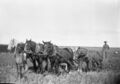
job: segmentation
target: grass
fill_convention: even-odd
[[[108,72],[102,71],[104,72],[97,72],[99,73],[95,72],[90,72],[86,73],[80,72],[74,71],[76,72],[71,72],[70,74],[62,75],[58,76],[60,77],[53,75],[50,74],[44,77],[40,74],[37,74],[37,75],[33,73],[29,74],[30,75],[26,77],[28,77],[26,81],[25,80],[25,79],[22,80],[22,84],[27,84],[25,83],[34,84],[118,84],[120,83],[119,79],[120,75],[120,73],[116,73],[112,71],[106,71]]]

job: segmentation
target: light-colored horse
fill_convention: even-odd
[[[15,39],[12,39],[9,44],[8,47],[9,52],[10,51],[14,49],[14,51],[13,51],[16,64],[17,70],[17,76],[20,78],[22,78],[22,72],[23,74],[22,70],[24,67],[24,71],[25,73],[28,69],[27,61],[26,54],[24,54],[24,43],[20,42]]]

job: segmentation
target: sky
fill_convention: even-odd
[[[13,37],[19,41],[25,42],[27,38],[28,39],[31,39],[36,42],[49,41],[51,41],[53,44],[67,46],[103,46],[103,41],[107,41],[110,46],[115,47],[120,47],[120,1],[118,0],[0,0],[0,43],[4,44],[8,44]]]

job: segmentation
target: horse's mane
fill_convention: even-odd
[[[31,40],[27,40],[25,44],[27,43],[31,45],[29,45],[31,51],[34,52],[35,52],[36,46],[37,43]],[[25,46],[25,48],[26,48],[26,47]]]

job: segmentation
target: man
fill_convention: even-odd
[[[110,50],[109,44],[108,46],[107,41],[104,41],[104,44],[102,49],[103,55],[104,60],[106,57],[107,59],[107,55],[109,48]]]

